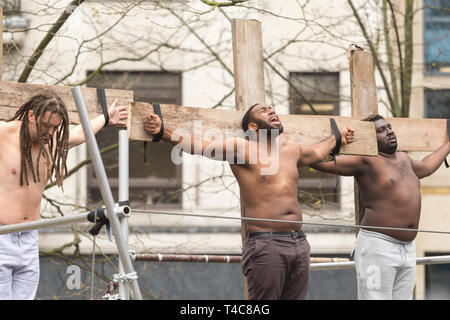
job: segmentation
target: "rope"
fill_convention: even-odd
[[[134,209],[133,211],[136,212],[153,214],[168,215],[180,216],[199,217],[205,218],[226,219],[234,220],[253,221],[273,222],[280,223],[292,223],[304,225],[324,226],[329,227],[335,227],[358,228],[363,228],[383,230],[393,230],[400,231],[417,232],[430,233],[445,234],[450,235],[450,231],[441,231],[431,230],[415,229],[403,228],[391,227],[369,226],[362,225],[340,224],[325,223],[313,222],[295,221],[289,220],[267,219],[260,218],[242,217],[220,216],[208,215],[189,213],[180,213],[172,212],[154,211]]]
[[[101,297],[101,300],[119,300],[120,298],[119,294],[114,294],[112,295],[108,293]]]
[[[124,283],[127,282],[131,282],[135,280],[137,280],[138,277],[136,272],[132,272],[134,273],[126,274],[114,274],[113,277],[113,281],[116,282],[120,282]]]

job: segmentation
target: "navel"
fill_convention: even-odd
[[[390,181],[393,185],[395,182],[395,180],[391,178],[390,177]]]

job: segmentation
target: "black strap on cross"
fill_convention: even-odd
[[[105,127],[108,125],[109,121],[109,115],[106,100],[105,89],[103,88],[97,88],[96,90],[97,92],[97,96],[101,106],[105,119]]]
[[[330,154],[334,162],[336,171],[336,191],[338,188],[338,180],[337,167],[336,154],[339,154],[340,149],[341,145],[341,134],[339,130],[335,120],[331,117],[330,120],[332,131],[335,137],[336,143],[335,147],[334,148],[331,152]]]
[[[450,140],[450,119],[447,119],[447,133]],[[447,161],[446,157],[444,160],[444,165],[445,163],[446,168],[449,168],[450,167],[448,162]]]
[[[164,132],[164,123],[162,117],[160,106],[160,104],[156,104],[156,102],[153,106],[154,113],[158,115],[161,120],[161,125],[160,132],[154,136],[152,141],[154,142],[158,142],[162,139]],[[144,163],[147,163],[146,155],[147,141],[144,141]]]

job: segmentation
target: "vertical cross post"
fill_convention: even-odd
[[[362,119],[368,116],[378,113],[378,107],[377,92],[373,68],[373,61],[371,52],[359,50],[350,50],[349,60],[350,64],[351,96],[352,116],[353,118]],[[364,216],[364,209],[359,188],[355,179],[354,181],[355,214],[355,223],[359,225]]]
[[[263,63],[262,34],[261,23],[255,20],[233,19],[232,24],[233,50],[234,64],[235,98],[237,111],[246,111],[252,104],[259,103],[265,104],[264,68]],[[245,223],[242,222],[241,227],[242,243],[246,238],[246,230]],[[244,276],[244,293],[245,299],[248,299],[247,280]],[[241,216],[245,218],[245,207],[241,199]]]

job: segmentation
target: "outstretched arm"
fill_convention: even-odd
[[[445,142],[440,148],[426,157],[420,161],[411,159],[412,169],[419,179],[429,176],[433,173],[439,168],[446,157],[450,152],[450,141]]]
[[[183,151],[192,154],[205,156],[214,160],[224,161],[230,160],[237,161],[238,154],[246,159],[239,159],[240,163],[249,163],[249,144],[247,140],[240,138],[207,139],[201,136],[191,133],[186,130],[176,130],[165,125],[161,140],[169,142],[178,147]],[[161,120],[157,114],[149,113],[144,121],[144,130],[151,135],[156,135],[160,133],[161,127]]]
[[[357,176],[364,172],[367,168],[368,165],[363,156],[356,156],[345,155],[341,156],[336,156],[336,166],[334,161],[324,162],[319,162],[311,164],[310,167],[320,171],[336,174],[344,176]]]
[[[321,161],[325,159],[330,153],[336,145],[336,139],[334,135],[333,135],[328,138],[320,142],[310,146],[300,146],[300,157],[298,163],[298,167],[311,165],[313,163]],[[352,143],[354,138],[354,129],[349,127],[345,127],[340,129],[341,139],[341,145]]]
[[[127,106],[117,106],[118,99],[116,98],[115,100],[108,109],[109,119],[108,126],[118,125],[125,126],[127,117]],[[81,123],[70,130],[69,137],[69,149],[82,143],[86,141],[83,129]],[[90,120],[90,123],[94,133],[95,134],[103,128],[105,124],[105,116],[102,114]]]

